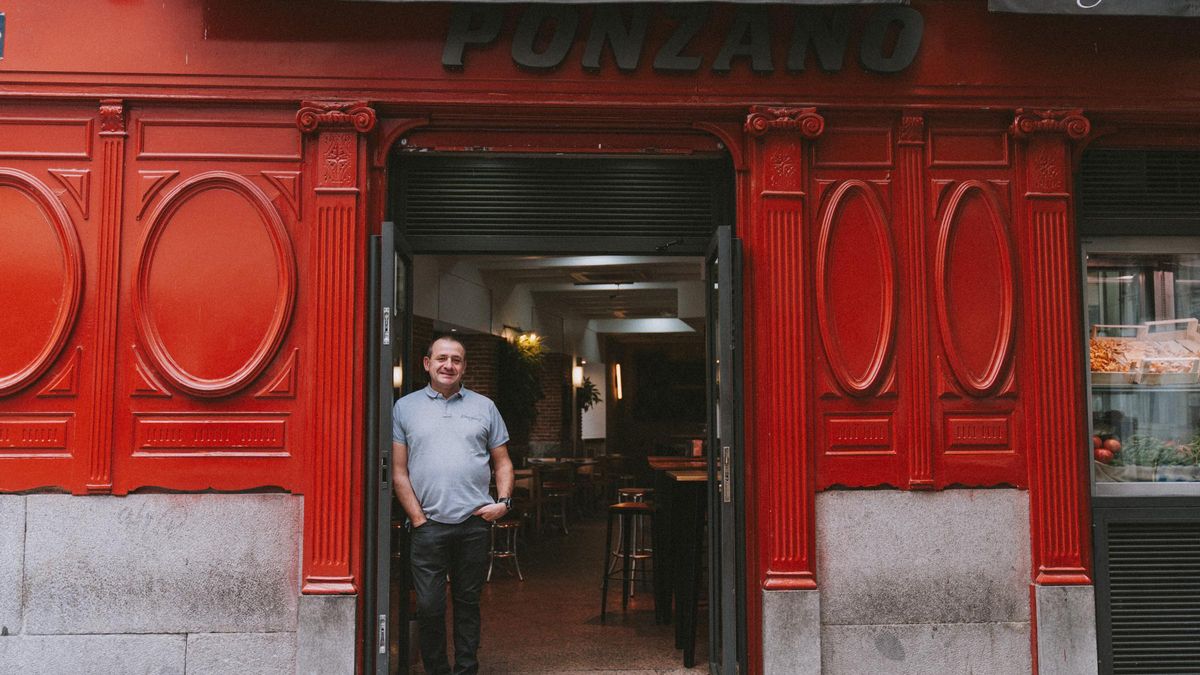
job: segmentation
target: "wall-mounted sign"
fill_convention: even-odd
[[[544,72],[561,67],[577,41],[584,41],[580,65],[584,70],[598,71],[607,47],[618,71],[634,72],[646,57],[652,59],[652,67],[658,72],[694,72],[707,68],[719,73],[732,71],[735,63],[745,63],[755,73],[773,73],[780,64],[789,72],[800,72],[813,62],[826,72],[839,72],[855,46],[859,63],[867,71],[890,74],[906,69],[916,57],[923,35],[924,17],[912,6],[882,5],[871,11],[857,31],[852,8],[792,8],[791,21],[774,21],[764,5],[739,6],[727,26],[709,27],[711,13],[708,5],[692,4],[657,8],[646,5],[596,5],[585,15],[577,6],[538,4],[526,6],[520,13],[511,36],[511,58],[521,68]],[[452,15],[442,57],[443,67],[452,70],[463,69],[470,51],[485,48],[500,39],[505,17],[505,8],[497,5],[457,4]],[[724,32],[724,37],[705,53],[698,36],[713,29]],[[786,34],[788,46],[785,62],[777,65],[771,43]],[[580,25],[582,16],[588,17],[587,25]]]
[[[989,0],[988,6],[990,11],[1005,12],[1052,14],[1109,15],[1140,15],[1200,17],[1200,3],[1195,0]]]

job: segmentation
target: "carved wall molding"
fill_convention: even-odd
[[[66,358],[66,364],[60,368],[49,379],[49,383],[38,392],[38,398],[72,398],[78,395],[80,378],[79,373],[83,347],[77,346],[71,356]]]
[[[363,102],[306,103],[297,115],[297,123],[302,132],[313,134],[305,149],[315,174],[311,197],[316,220],[312,228],[311,291],[314,321],[310,333],[309,352],[320,357],[308,359],[312,388],[310,415],[313,449],[310,468],[312,479],[306,498],[303,592],[311,594],[351,594],[357,592],[352,536],[355,508],[353,501],[359,453],[354,424],[356,408],[353,383],[357,381],[363,368],[361,351],[353,346],[362,342],[356,334],[355,306],[345,300],[358,294],[357,276],[366,228],[360,217],[359,195],[363,187],[363,148],[359,134],[371,131],[376,124],[375,112]]]
[[[876,393],[890,369],[893,360],[897,322],[897,303],[896,254],[883,205],[872,186],[860,180],[850,180],[841,183],[831,192],[819,220],[819,231],[816,255],[816,304],[818,325],[830,369],[841,389],[850,396],[863,397]],[[856,225],[866,227],[868,231],[852,255],[871,260],[870,269],[854,274],[854,278],[841,280],[841,285],[852,284],[856,302],[865,303],[855,307],[837,306],[833,296],[837,290],[834,276],[844,267],[834,257],[838,234]],[[855,359],[866,367],[851,369],[848,350],[854,346],[843,343],[837,323],[859,317],[874,300],[878,300],[878,323],[868,357]],[[845,215],[847,207],[855,200],[860,200],[868,216],[865,223],[851,222]],[[866,288],[873,281],[877,287]]]
[[[765,512],[772,514],[763,526],[755,554],[766,591],[816,588],[814,523],[812,394],[808,316],[796,310],[810,301],[810,258],[806,220],[808,180],[806,141],[821,134],[825,120],[811,108],[777,108],[754,106],[745,122],[744,132],[755,141],[749,144],[749,221],[744,229],[748,323],[756,327],[748,339],[744,385],[762,405],[751,406],[745,440],[756,465],[772,468],[758,476],[752,490]]]
[[[133,292],[133,311],[140,339],[156,369],[177,387],[195,396],[208,397],[227,396],[245,387],[261,373],[275,353],[281,343],[292,312],[296,293],[295,259],[290,239],[280,216],[265,193],[255,184],[241,175],[225,171],[212,171],[196,175],[181,183],[168,193],[153,211],[139,244]],[[264,333],[246,361],[231,372],[217,377],[203,377],[188,371],[163,340],[153,314],[151,299],[151,271],[162,235],[180,209],[196,196],[213,189],[232,190],[253,207],[269,239],[276,265],[275,283],[277,291],[270,320]]]
[[[48,169],[48,173],[56,179],[64,188],[80,211],[84,220],[89,218],[90,205],[91,175],[90,169]]]
[[[898,143],[902,146],[923,146],[925,143],[925,123],[924,116],[918,113],[905,113],[901,118],[899,128]]]
[[[933,417],[930,399],[932,386],[930,354],[929,305],[927,298],[928,261],[924,188],[927,183],[926,140],[926,126],[924,116],[917,112],[904,112],[900,122],[899,135],[897,189],[900,206],[897,210],[896,228],[904,253],[904,283],[914,297],[902,307],[907,317],[909,365],[902,374],[902,386],[907,395],[901,400],[908,422],[904,426],[908,451],[908,487],[915,489],[930,489],[934,487],[933,464]]]
[[[1018,111],[1012,127],[1024,180],[1019,232],[1024,275],[1028,280],[1024,301],[1032,325],[1038,326],[1038,338],[1030,341],[1025,381],[1030,410],[1025,437],[1031,453],[1029,476],[1035,582],[1044,585],[1091,584],[1090,529],[1088,525],[1088,453],[1081,448],[1086,437],[1086,395],[1079,374],[1086,368],[1078,341],[1083,332],[1080,308],[1082,290],[1071,192],[1072,176],[1071,146],[1089,136],[1090,124],[1080,111]]]
[[[118,312],[122,213],[124,209],[126,128],[124,104],[118,99],[104,99],[101,103],[98,113],[100,120],[100,208],[97,235],[97,252],[95,277],[97,281],[97,326],[95,342],[96,355],[117,354]],[[98,359],[93,369],[92,409],[86,434],[89,452],[86,488],[89,493],[109,493],[112,489],[114,397],[103,393],[113,391],[116,385],[117,358],[110,361]]]
[[[816,108],[804,108],[753,106],[745,122],[745,131],[752,136],[760,136],[773,131],[790,131],[797,132],[806,139],[814,139],[821,135],[825,127],[824,117],[817,113]]]
[[[1014,137],[1021,138],[1036,134],[1064,134],[1072,140],[1082,140],[1091,132],[1091,122],[1084,116],[1081,109],[1061,110],[1035,110],[1017,109],[1011,129]]]
[[[961,388],[972,397],[982,398],[994,394],[1011,365],[1014,350],[1016,273],[1007,217],[999,201],[987,184],[981,181],[972,180],[959,183],[949,195],[939,224],[936,249],[934,290],[938,320],[950,369]],[[954,241],[965,227],[986,228],[995,247],[991,253],[974,249],[957,254],[996,260],[998,297],[976,299],[982,301],[994,299],[999,305],[991,308],[997,315],[997,331],[984,359],[968,359],[966,353],[976,349],[959,341],[955,323],[960,320],[958,308],[951,306],[954,302],[954,294],[950,286],[956,282],[951,273],[952,258],[956,255]],[[971,198],[981,200],[987,213],[986,222],[964,222],[966,205]]]
[[[124,102],[120,99],[101,99],[99,108],[100,136],[124,136],[126,132],[126,113]]]
[[[84,282],[82,251],[77,229],[62,203],[44,182],[32,175],[18,169],[0,168],[0,189],[15,190],[29,199],[40,213],[43,225],[49,228],[61,258],[61,289],[38,289],[53,291],[53,297],[44,298],[45,306],[57,308],[49,319],[49,325],[42,327],[22,325],[21,330],[45,329],[45,340],[28,354],[7,352],[6,359],[10,366],[0,373],[0,397],[12,395],[33,383],[51,366],[66,344],[79,312]],[[27,228],[36,224],[26,222]],[[35,299],[22,297],[27,302]]]
[[[364,101],[337,102],[333,101],[304,101],[296,116],[296,124],[303,133],[321,132],[337,129],[353,130],[359,133],[366,133],[374,129],[376,122],[376,111]]]

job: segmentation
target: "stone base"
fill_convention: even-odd
[[[821,595],[819,590],[804,590],[800,591],[764,591],[762,595],[763,623],[763,675],[792,675],[821,672],[822,653],[820,617],[821,605]]]
[[[150,494],[123,496],[0,495],[0,673],[58,675],[62,673],[198,675],[202,674],[287,675],[297,672],[297,630],[308,625],[298,618],[303,501],[299,496],[275,494]],[[324,604],[339,604],[340,621],[322,623],[307,641],[342,640],[342,654],[307,671],[323,674],[352,673],[355,641],[355,596]]]
[[[297,633],[297,675],[354,675],[355,669],[357,596],[333,595],[307,595],[301,597]]]
[[[1029,625],[1025,623],[988,623],[942,624],[919,623],[914,624],[864,625],[826,625],[822,631],[822,673],[841,675],[871,675],[913,673],[1013,675],[1028,675],[1032,668],[1029,637]]]
[[[1094,590],[1092,586],[1035,586],[1035,598],[1037,617],[1037,642],[1039,675],[1094,675],[1098,668]]]
[[[931,492],[884,490],[827,491],[816,496],[817,574],[820,587],[820,672],[841,674],[918,673],[1029,673],[1032,669],[1029,594],[1030,565],[1028,493],[1011,489],[962,489]],[[819,672],[813,669],[792,672]]]

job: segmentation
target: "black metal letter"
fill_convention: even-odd
[[[726,39],[712,66],[714,72],[730,72],[733,57],[747,56],[751,58],[751,67],[754,72],[763,72],[768,73],[773,71],[769,23],[769,18],[764,7],[744,7],[739,7]]]
[[[653,64],[654,69],[661,71],[697,71],[701,64],[701,56],[683,56],[682,53],[704,25],[708,15],[707,7],[700,5],[688,5],[675,8],[671,15],[677,22],[676,29],[658,51]]]
[[[804,71],[810,42],[814,47],[821,69],[826,72],[836,72],[842,69],[850,31],[850,15],[847,9],[838,9],[831,11],[804,8],[797,11],[796,20],[787,62],[787,70],[792,71]]]
[[[484,45],[491,43],[499,36],[503,18],[503,13],[500,7],[491,5],[460,4],[456,5],[450,21],[442,58],[442,66],[449,69],[461,69],[464,64],[464,53],[467,44]],[[478,26],[472,26],[476,18],[480,19]]]
[[[562,63],[574,42],[579,18],[578,10],[573,7],[549,5],[532,5],[522,14],[514,33],[511,53],[514,61],[520,66],[534,70],[549,70],[557,67]],[[542,52],[536,52],[535,47],[543,26],[549,20],[553,22],[553,34]]]
[[[913,62],[920,46],[923,34],[923,17],[917,10],[907,6],[889,6],[878,9],[869,19],[864,30],[859,58],[864,68],[870,71],[881,73],[894,73],[905,69]],[[899,23],[899,30],[891,56],[884,56],[883,51],[887,32],[893,23]]]
[[[619,70],[628,72],[636,70],[640,61],[649,17],[649,8],[645,5],[633,6],[631,23],[627,29],[620,10],[620,6],[612,5],[596,5],[582,63],[584,69],[596,71],[600,70],[600,59],[606,41],[611,45],[613,56]]]

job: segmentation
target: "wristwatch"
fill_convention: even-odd
[[[507,510],[511,511],[512,507],[512,501],[511,497],[503,497],[497,499],[495,503],[500,503],[505,505]]]

